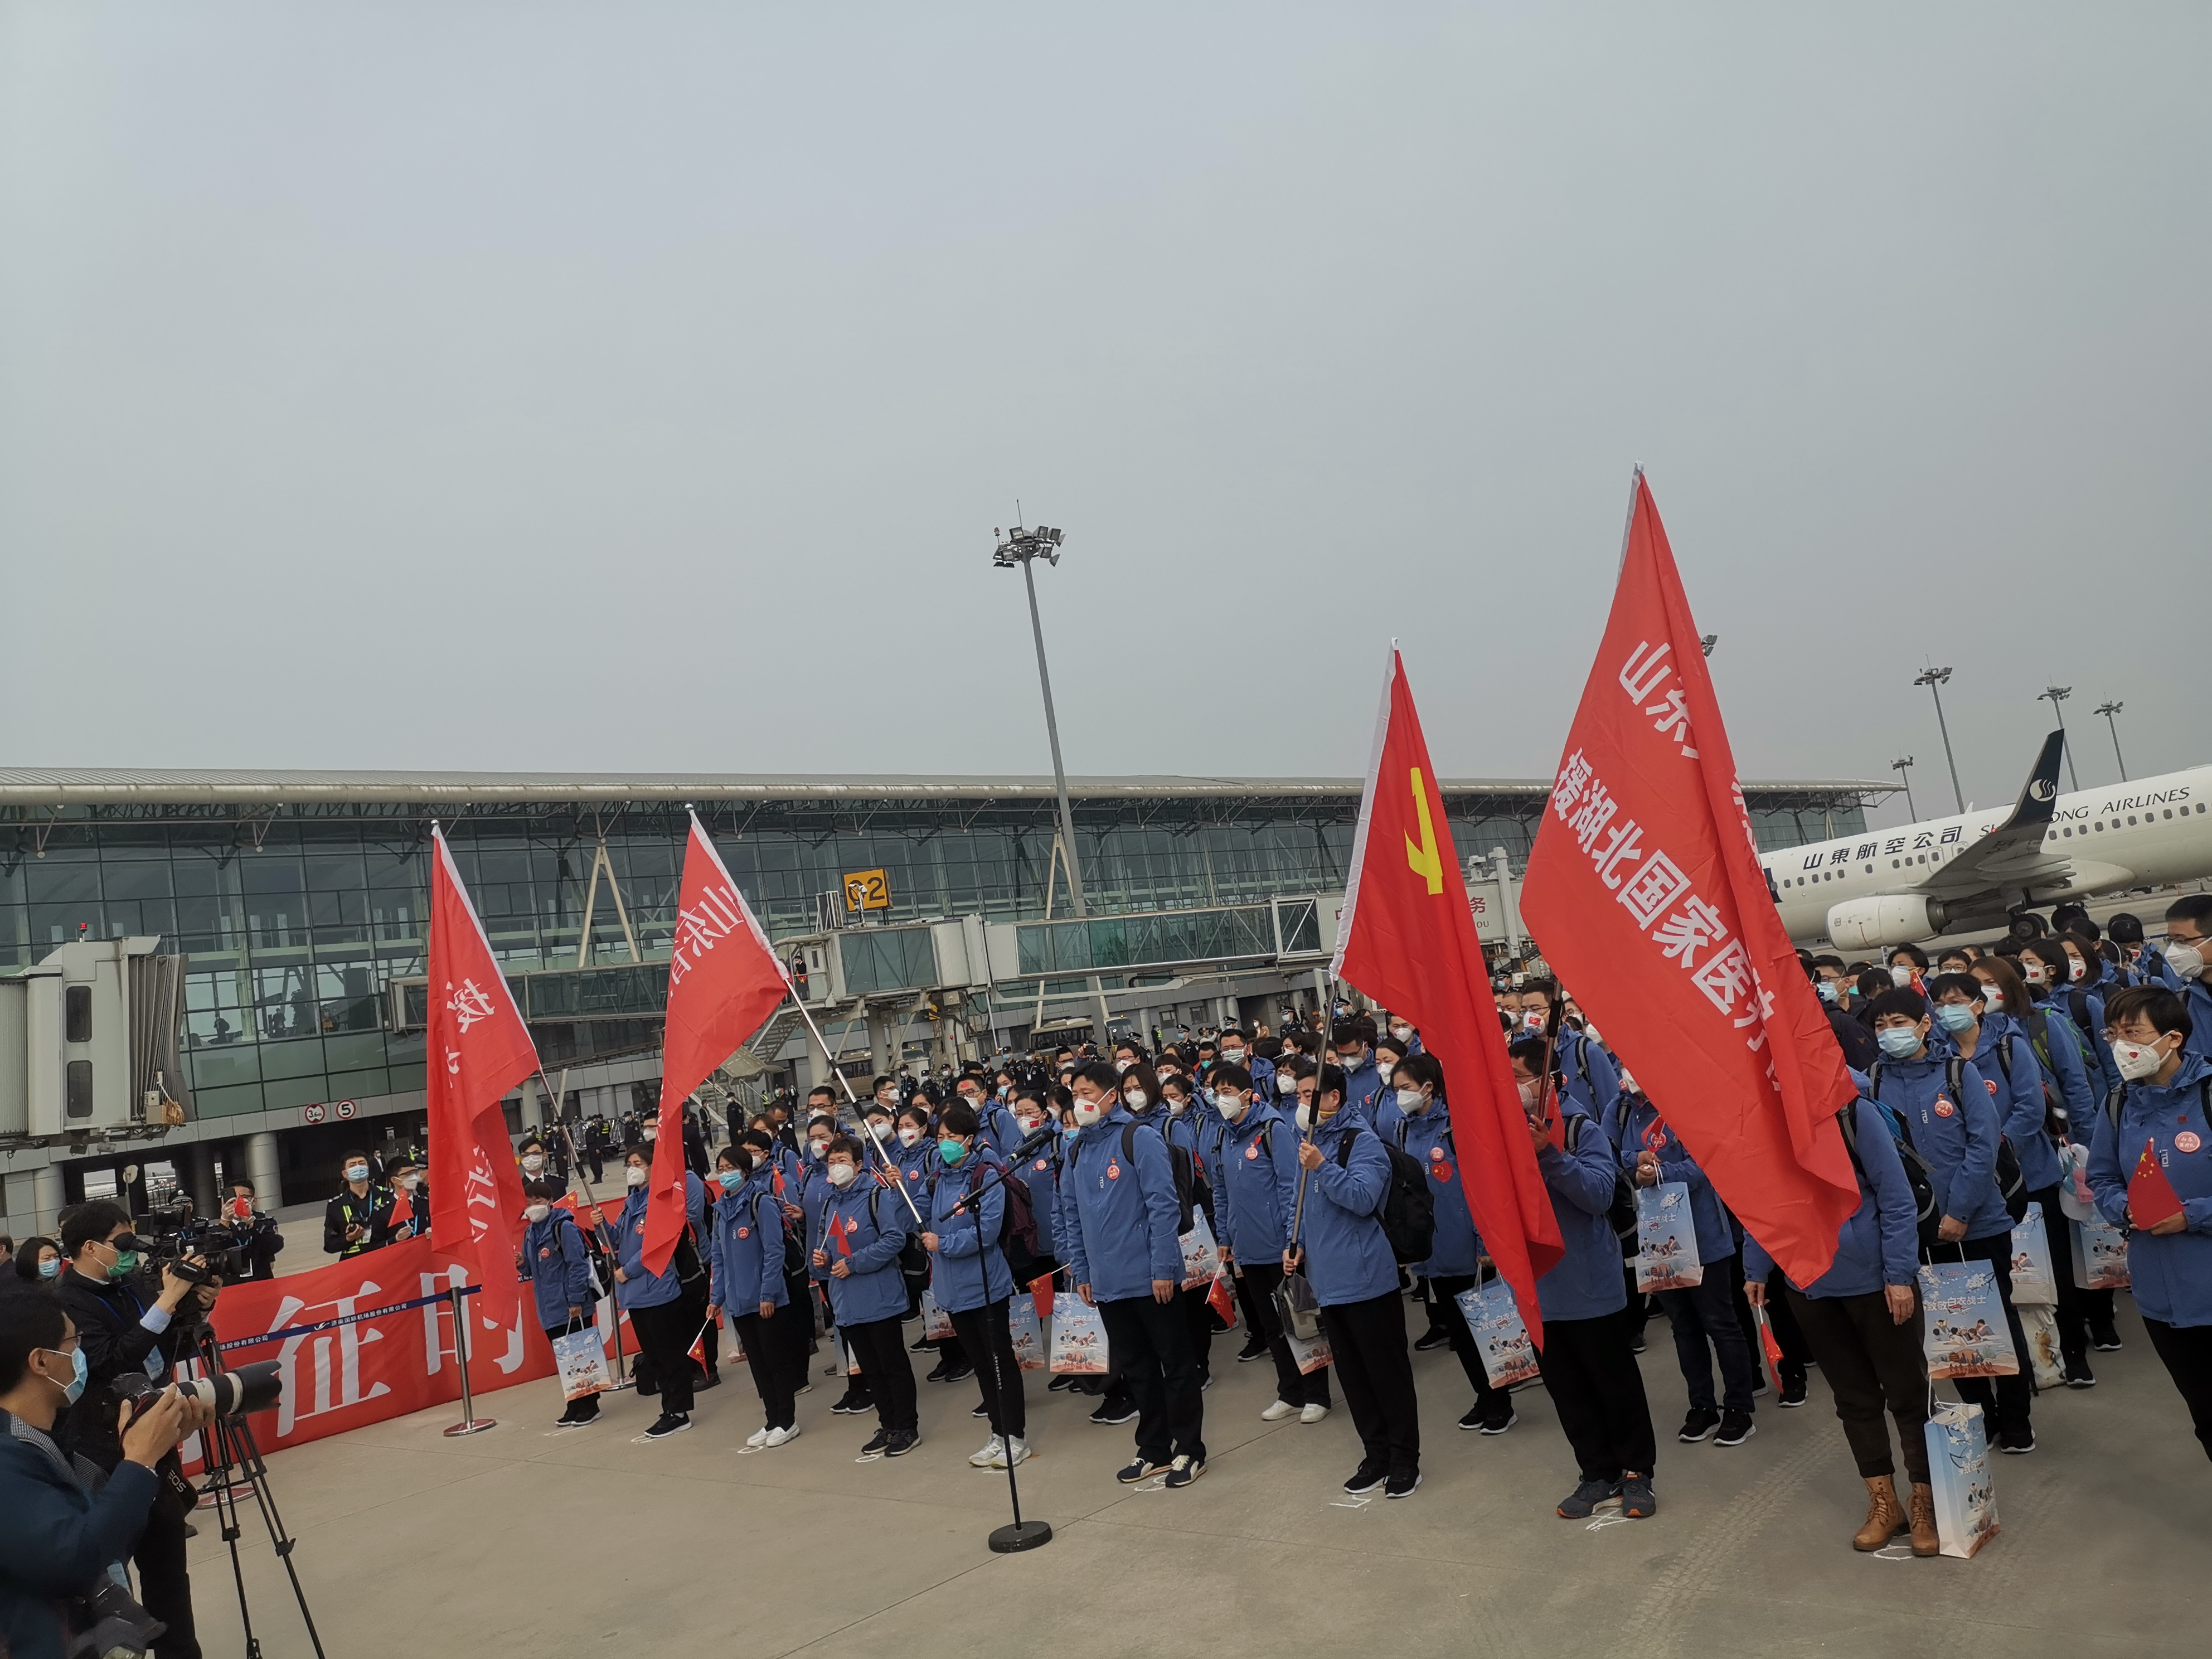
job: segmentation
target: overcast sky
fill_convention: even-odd
[[[1440,770],[1516,777],[1550,773],[1609,601],[1632,462],[1645,463],[1702,627],[1745,775],[1883,777],[1912,753],[1921,811],[1948,803],[1923,661],[1954,667],[1948,707],[1968,796],[2008,800],[2049,721],[2039,689],[2069,683],[2084,785],[2117,775],[2098,702],[2113,698],[2135,775],[2209,761],[2212,458],[2212,12],[2203,7],[1735,7],[449,5],[0,5],[0,597],[7,675],[0,764],[1041,773],[1048,768],[1019,580],[988,558],[1015,509],[1066,529],[1065,562],[1039,573],[1068,766],[1076,772],[1356,773],[1364,768],[1386,641],[1400,637]]]

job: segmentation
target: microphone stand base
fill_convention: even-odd
[[[1039,1520],[1027,1520],[998,1528],[989,1534],[988,1544],[994,1553],[1014,1553],[1029,1550],[1049,1542],[1054,1534],[1049,1524]]]

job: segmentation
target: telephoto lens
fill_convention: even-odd
[[[218,1418],[235,1419],[275,1407],[282,1397],[281,1362],[273,1360],[255,1363],[210,1376],[179,1380],[175,1385],[182,1396],[207,1402]],[[140,1373],[127,1372],[113,1379],[111,1385],[116,1394],[131,1401],[135,1413],[147,1398],[159,1393],[161,1385]]]

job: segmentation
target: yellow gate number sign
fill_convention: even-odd
[[[891,903],[885,872],[881,869],[845,873],[842,879],[846,908],[851,912],[889,909]]]

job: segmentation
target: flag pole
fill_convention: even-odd
[[[847,1103],[853,1106],[859,1116],[857,1098],[848,1081],[829,1048],[826,1040],[803,1001],[799,1000],[793,990],[793,1004],[815,1039],[839,1085],[843,1088]],[[865,1120],[860,1126],[863,1143],[874,1148],[880,1169],[886,1173],[894,1171],[890,1159],[878,1138],[867,1132]],[[918,1228],[927,1227],[903,1178],[895,1183]]]
[[[594,1223],[602,1247],[612,1260],[619,1258],[618,1244],[610,1233],[590,1178],[583,1174],[583,1159],[561,1111],[561,1098],[553,1090],[541,1066],[536,1074],[555,1107],[555,1125],[568,1151],[570,1163],[593,1211]],[[622,1314],[613,1285],[608,1286],[608,1300],[614,1304],[612,1326],[615,1350],[615,1390],[627,1389],[634,1385],[625,1376],[625,1357],[621,1334]]]
[[[1617,566],[1617,581],[1621,571],[1625,570],[1626,557],[1632,527],[1638,492],[1644,476],[1644,470],[1640,462],[1632,463],[1631,488],[1620,557]]]

